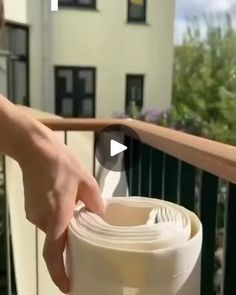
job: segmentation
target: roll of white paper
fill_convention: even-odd
[[[71,295],[190,295],[200,295],[200,258],[202,239],[202,225],[195,214],[180,206],[162,200],[139,197],[120,198],[116,197],[107,200],[107,206],[105,215],[103,219],[85,209],[84,205],[78,205],[68,231],[68,269],[71,285]]]

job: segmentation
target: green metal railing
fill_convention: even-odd
[[[126,158],[127,165],[134,153],[139,153],[139,160],[134,167],[127,168],[127,177],[130,191],[130,195],[135,195],[148,196],[152,198],[158,197],[171,202],[177,203],[196,213],[200,218],[203,225],[203,240],[202,251],[201,274],[201,295],[210,295],[215,294],[230,295],[236,294],[236,285],[234,280],[236,277],[236,267],[234,261],[236,262],[236,230],[232,227],[236,225],[236,185],[232,183],[222,183],[218,177],[210,173],[201,170],[189,164],[159,150],[131,139],[126,140],[130,152]],[[219,216],[219,205],[218,199],[222,189],[226,189],[229,187],[227,191],[225,201],[226,211],[221,210],[220,214],[224,215],[225,220],[224,235],[224,251],[221,288],[218,291],[214,282],[214,277],[216,270],[216,262],[215,257],[217,230],[217,220]]]

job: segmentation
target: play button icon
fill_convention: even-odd
[[[108,127],[104,129],[96,136],[95,143],[95,152],[96,158],[101,165],[107,169],[113,171],[121,172],[138,163],[138,153],[132,153],[129,147],[132,141],[132,145],[134,149],[133,143],[139,141],[138,135],[132,129],[122,125],[115,124]]]
[[[121,153],[126,150],[127,150],[127,146],[124,145],[120,143],[115,140],[111,139],[113,140],[110,140],[110,156],[112,157]]]

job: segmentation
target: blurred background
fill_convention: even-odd
[[[59,0],[59,12],[50,12],[50,0],[18,0],[7,0],[5,6],[6,26],[1,35],[0,68],[0,91],[16,103],[21,104],[66,117],[122,117],[129,116],[151,121],[224,142],[235,144],[236,140],[235,129],[235,110],[236,77],[235,60],[236,40],[235,23],[236,7],[235,0],[214,0],[209,1],[199,0],[132,0],[111,1],[105,0]]]

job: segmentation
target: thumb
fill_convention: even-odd
[[[105,203],[101,196],[101,193],[98,185],[97,182],[94,177],[90,176],[84,180],[81,181],[79,185],[77,196],[77,201],[80,200],[86,205],[87,209],[101,216],[104,214],[105,208]]]

